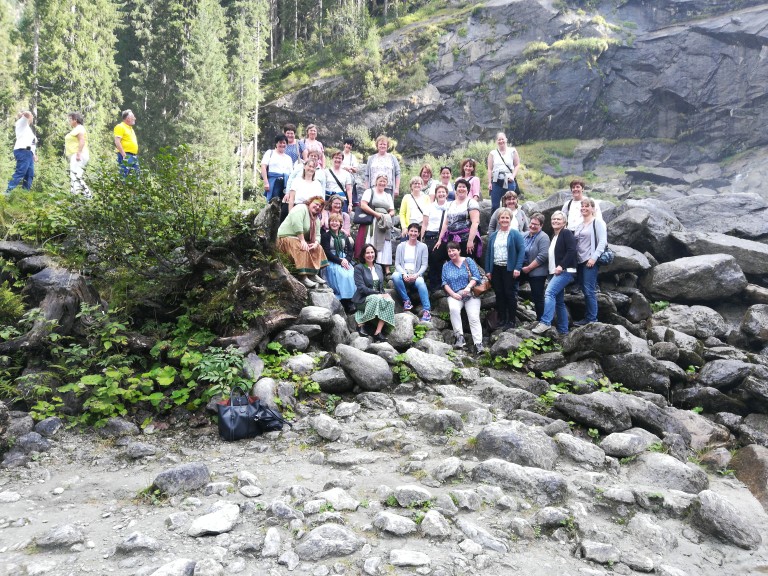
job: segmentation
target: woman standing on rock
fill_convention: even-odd
[[[488,227],[488,233],[491,234],[496,230],[498,223],[498,215],[502,209],[507,208],[513,213],[512,226],[522,233],[528,232],[529,221],[523,210],[518,205],[518,197],[515,192],[507,191],[502,198],[503,208],[498,208],[492,215]]]
[[[517,296],[520,276],[525,254],[523,237],[517,229],[511,225],[513,216],[510,210],[506,208],[501,208],[498,217],[499,228],[489,236],[485,267],[486,273],[491,282],[496,298],[496,307],[499,323],[502,331],[516,327]]]
[[[519,156],[515,148],[507,146],[507,136],[502,132],[498,132],[496,136],[497,148],[490,153],[487,160],[488,182],[488,188],[491,194],[492,212],[499,208],[503,194],[509,190],[516,191],[515,178],[519,168],[520,161]]]
[[[564,300],[564,290],[574,279],[576,272],[578,247],[575,237],[571,231],[566,228],[566,215],[561,211],[555,211],[551,217],[551,223],[554,233],[550,246],[548,256],[550,279],[545,294],[544,311],[539,323],[531,331],[536,334],[543,334],[551,328],[552,321],[557,313],[557,331],[561,334],[568,334],[568,315]]]
[[[422,180],[418,175],[410,179],[410,193],[404,196],[402,200],[399,214],[402,231],[402,238],[408,237],[408,228],[410,224],[418,224],[421,226],[424,215],[428,213],[431,202],[430,198],[422,193]]]
[[[376,139],[377,153],[369,156],[366,166],[366,186],[370,187],[374,185],[378,176],[383,174],[387,179],[387,186],[386,191],[395,199],[399,193],[401,168],[396,156],[388,152],[389,142],[388,138],[382,134]]]
[[[460,176],[470,183],[469,197],[478,201],[478,203],[481,199],[480,180],[476,173],[477,162],[473,159],[464,159],[460,166]]]
[[[465,309],[470,326],[470,330],[477,353],[481,354],[484,350],[482,342],[482,328],[480,320],[480,312],[481,304],[480,299],[472,295],[471,289],[481,281],[481,275],[478,267],[472,259],[462,257],[459,244],[455,242],[448,242],[447,251],[449,259],[443,266],[442,277],[443,286],[447,294],[452,328],[455,335],[455,348],[463,348],[465,344],[461,314],[461,310]]]
[[[367,214],[372,215],[374,219],[370,225],[361,225],[354,245],[361,246],[365,243],[374,244],[378,253],[377,262],[383,266],[385,273],[389,275],[389,267],[393,262],[393,258],[391,242],[392,218],[395,214],[393,198],[387,191],[387,178],[384,174],[376,177],[374,188],[366,190],[361,198],[361,211]],[[356,258],[361,258],[360,252],[356,251]]]
[[[307,127],[307,134],[304,140],[300,142],[301,153],[303,160],[307,161],[309,152],[313,151],[318,153],[318,164],[319,168],[325,168],[325,160],[323,144],[317,139],[318,132],[315,124],[309,124]]]
[[[456,181],[456,199],[449,203],[437,247],[446,242],[451,241],[459,243],[462,256],[471,256],[475,258],[482,256],[482,242],[478,231],[480,215],[478,202],[468,198],[469,183],[461,178]]]
[[[329,228],[321,233],[321,245],[329,263],[322,271],[324,278],[342,303],[347,308],[346,302],[354,296],[356,289],[353,263],[351,259],[352,253],[352,248],[348,237],[342,229],[342,213],[334,213],[329,216]]]
[[[442,268],[447,259],[447,253],[443,245],[439,245],[440,233],[442,229],[448,204],[447,199],[447,188],[441,184],[435,186],[435,197],[422,221],[422,240],[428,247],[428,274],[430,291],[434,291],[441,287],[441,280]]]
[[[362,336],[369,336],[364,326],[367,321],[378,319],[377,325],[373,337],[375,341],[382,342],[386,340],[383,333],[384,323],[394,327],[395,320],[394,315],[394,302],[390,295],[384,292],[384,274],[381,266],[376,263],[377,257],[376,248],[370,244],[365,244],[362,249],[363,257],[363,262],[354,267],[354,277],[356,292],[351,300],[357,309],[355,316],[358,333]]]
[[[419,173],[422,183],[422,193],[430,197],[430,199],[434,201],[435,187],[437,185],[437,181],[433,177],[433,171],[431,165],[426,163],[421,166]]]
[[[288,193],[283,200],[288,206],[288,213],[292,210],[295,205],[305,203],[311,198],[318,196],[324,197],[323,187],[321,183],[315,176],[317,166],[313,160],[308,160],[303,167],[301,178],[294,178],[291,182],[290,188]]]
[[[277,246],[278,250],[291,256],[300,280],[305,287],[314,288],[319,284],[326,284],[324,280],[318,276],[319,271],[328,264],[324,251],[320,244],[321,239],[320,228],[318,217],[324,206],[323,196],[319,194],[308,199],[306,203],[296,205],[290,212],[278,229],[278,237]]]
[[[597,282],[599,265],[598,267],[597,260],[607,247],[607,227],[603,220],[595,218],[595,203],[593,199],[586,198],[581,200],[581,214],[583,222],[576,227],[574,233],[578,246],[578,255],[577,280],[584,295],[586,312],[584,319],[574,322],[574,326],[581,326],[597,321],[598,306],[597,299]]]
[[[452,172],[450,166],[444,166],[440,168],[440,178],[438,184],[445,186],[448,192],[448,200],[452,201],[456,198],[455,190],[455,186],[452,180]],[[469,190],[469,185],[467,185],[467,186]],[[458,179],[457,182],[458,185]]]
[[[546,217],[540,213],[534,213],[530,219],[528,232],[524,237],[525,253],[524,264],[522,270],[522,282],[528,281],[531,291],[531,295],[536,313],[536,317],[539,321],[544,313],[545,291],[545,282],[547,277],[550,241],[549,237],[541,230]]]

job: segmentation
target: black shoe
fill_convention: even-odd
[[[374,335],[373,337],[374,341],[379,342],[386,342],[386,338],[382,331],[379,333]]]
[[[592,323],[591,322],[585,319],[583,319],[573,323],[574,326],[579,327],[584,326],[590,323]]]
[[[357,333],[361,336],[365,337],[369,337],[370,335],[365,329],[364,325],[359,325],[357,328]]]

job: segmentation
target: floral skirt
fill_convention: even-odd
[[[395,325],[394,308],[394,301],[390,298],[386,298],[379,294],[374,294],[366,297],[365,306],[364,310],[358,310],[355,315],[355,319],[358,324],[363,324],[375,318],[382,320],[391,326]]]

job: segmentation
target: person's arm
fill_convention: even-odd
[[[347,181],[345,186],[345,190],[347,198],[348,204],[348,212],[353,212],[352,186],[351,177],[348,173],[347,175]]]
[[[369,295],[378,293],[372,288],[368,286],[365,280],[366,275],[365,272],[365,264],[358,264],[354,270],[354,280],[357,290],[365,297]]]
[[[391,157],[393,161],[394,171],[394,179],[395,179],[393,191],[393,197],[395,198],[399,195],[399,191],[401,178],[401,168],[399,162],[396,157],[392,153]]]
[[[116,127],[115,130],[114,142],[118,153],[124,161],[126,154],[123,148],[122,141],[122,133],[121,129],[118,134],[118,127]]]
[[[472,277],[466,289],[471,289],[481,281],[482,275],[477,265],[472,258],[466,258],[464,262],[469,262],[469,266]]]
[[[436,248],[442,243],[443,236],[444,237],[447,232],[448,222],[447,213],[443,219],[443,223],[439,233],[437,241],[435,245],[435,249]]]
[[[563,262],[562,269],[576,268],[578,261],[578,245],[574,235],[569,229],[563,229],[560,233],[560,235],[566,234],[563,238],[565,242],[566,253]]]
[[[520,160],[518,153],[516,149],[514,149],[513,154],[513,170],[510,179],[513,180],[516,176],[519,170]]]
[[[288,204],[289,212],[293,209],[295,200],[296,193],[295,190],[291,189],[288,194]]]
[[[595,199],[595,213],[594,215],[595,219],[603,221],[602,213],[599,202]]]
[[[427,269],[428,265],[428,252],[426,244],[419,242],[417,245],[417,262],[418,266],[417,270],[415,274],[417,278],[423,276]]]
[[[513,234],[513,241],[517,256],[514,268],[513,277],[517,278],[520,275],[524,261],[525,253],[525,246],[522,234],[516,231],[512,231],[509,233]]]
[[[473,209],[468,209],[471,224],[468,238],[467,243],[467,253],[474,253],[474,244],[478,229],[479,225],[480,215],[478,207]]]
[[[423,242],[427,229],[429,221],[429,211],[423,215],[422,218],[422,224],[420,234],[420,240]]]
[[[607,228],[604,221],[593,220],[594,228],[593,228],[596,232],[595,243],[596,241],[596,247],[587,263],[587,267],[592,267],[600,256],[605,250],[607,246]]]
[[[267,158],[266,153],[262,159],[261,166],[261,173],[265,191],[269,191],[268,168],[268,162]]]
[[[410,203],[409,199],[410,195],[405,195],[402,200],[399,213],[400,225],[402,230],[401,234],[402,238],[407,236],[407,228],[410,223],[409,217],[410,207]]]
[[[85,147],[85,136],[84,129],[77,133],[78,145],[78,149],[76,153],[76,160],[79,161],[82,159],[82,153]]]
[[[496,230],[498,223],[498,218],[499,210],[502,208],[499,208],[495,211],[494,211],[491,217],[488,228],[488,233],[489,235],[496,231]]]
[[[493,159],[492,152],[488,154],[487,163],[487,169],[488,185],[488,189],[491,190],[492,188],[492,176],[494,163]]]
[[[395,270],[399,273],[404,277],[407,275],[404,266],[404,260],[405,242],[401,242],[397,247],[396,251],[395,262]]]
[[[492,275],[494,251],[495,235],[497,233],[488,233],[488,243],[487,248],[485,252],[485,265],[486,275],[489,281]]]
[[[441,279],[444,291],[446,292],[449,297],[459,300],[461,300],[461,296],[451,288],[448,279],[447,270],[447,266],[449,266],[449,262],[445,262],[443,265]]]
[[[373,156],[369,156],[369,157],[366,163],[365,170],[365,185],[366,189],[372,189],[372,184],[370,181],[370,175],[371,167]]]

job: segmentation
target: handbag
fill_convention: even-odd
[[[231,391],[230,398],[216,403],[219,416],[218,422],[219,434],[226,442],[255,437],[266,432],[282,430],[283,424],[287,423],[278,413],[262,403],[258,397],[248,396],[240,386],[234,386]]]
[[[367,213],[363,211],[361,206],[359,205],[355,207],[355,208],[352,220],[354,224],[363,225],[368,225],[372,224],[374,219],[373,215]]]
[[[489,283],[486,276],[482,273],[480,282],[475,285],[471,290],[472,296],[478,297],[487,291],[489,287]],[[465,263],[468,273],[469,281],[473,280],[470,268],[465,258]]]
[[[615,258],[615,254],[606,243],[606,248],[598,258],[596,262],[599,266],[603,266],[611,264]],[[593,237],[597,242],[596,224],[593,219]]]

